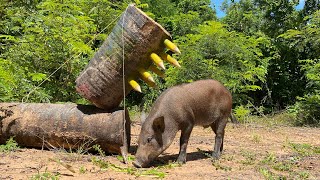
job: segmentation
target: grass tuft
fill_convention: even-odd
[[[157,178],[164,178],[166,174],[165,172],[161,171],[161,169],[166,168],[168,168],[165,166],[156,168],[146,169],[140,169],[133,167],[122,167],[114,164],[108,161],[103,160],[96,157],[93,157],[92,160],[93,164],[99,167],[100,167],[101,170],[105,170],[110,169],[119,172],[123,172],[128,174],[133,175],[137,177],[141,176],[145,176]]]
[[[320,146],[313,146],[309,144],[305,143],[299,143],[285,142],[287,143],[283,146],[286,147],[297,153],[301,156],[303,157],[310,156],[318,154],[320,154]]]
[[[58,173],[52,173],[47,171],[47,170],[46,168],[45,172],[40,173],[39,171],[36,175],[35,175],[31,177],[31,180],[50,180],[48,179],[53,180],[58,180],[60,176],[60,174]]]
[[[6,142],[6,144],[2,145],[0,145],[0,152],[13,152],[18,150],[19,149],[20,149],[17,143],[13,138],[14,137],[10,137]]]
[[[240,154],[241,152],[241,154],[245,159],[246,160],[241,160],[240,162],[245,165],[251,165],[255,164],[256,156],[256,154],[252,152],[244,150],[241,150]]]

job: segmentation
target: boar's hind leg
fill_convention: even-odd
[[[194,125],[190,124],[189,125],[181,130],[180,145],[180,150],[179,155],[177,161],[178,163],[182,164],[186,163],[186,151],[189,138],[193,128],[193,126]]]
[[[217,121],[212,124],[211,123],[211,127],[215,134],[215,143],[214,147],[213,154],[212,154],[215,159],[219,159],[221,153],[223,149],[223,144],[225,129],[226,124],[227,120],[228,119],[222,119]]]

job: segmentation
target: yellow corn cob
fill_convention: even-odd
[[[170,50],[176,53],[181,54],[181,53],[177,46],[169,40],[167,39],[165,39],[164,42],[165,46]]]
[[[165,68],[164,64],[162,60],[157,54],[153,53],[150,55],[150,57],[154,62],[155,64],[163,69],[165,69]]]
[[[151,87],[155,87],[156,85],[157,84],[153,81],[149,81],[151,80],[144,77],[141,77],[143,81]]]
[[[143,68],[139,68],[138,71],[142,77],[148,80],[149,81],[154,83],[155,82],[151,74],[144,69]]]
[[[150,70],[162,78],[165,78],[165,76],[164,72],[158,69],[155,65],[151,64],[149,68],[149,70]]]
[[[141,89],[140,85],[135,81],[135,80],[131,79],[129,81],[130,86],[136,91],[137,91],[141,93],[142,92]]]
[[[160,57],[165,60],[172,64],[173,65],[180,68],[181,67],[177,60],[171,56],[163,52],[163,53],[160,54]]]

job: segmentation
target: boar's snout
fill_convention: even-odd
[[[141,162],[135,161],[134,160],[133,165],[138,168],[142,168],[141,164],[139,163]]]
[[[148,164],[150,163],[142,163],[138,160],[135,160],[133,163],[134,166],[138,168],[144,168],[148,167]]]

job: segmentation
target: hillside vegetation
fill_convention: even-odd
[[[225,17],[218,19],[208,0],[135,0],[134,3],[168,30],[172,35],[175,43],[179,45],[182,54],[176,57],[183,68],[168,67],[166,79],[155,79],[160,87],[154,90],[142,83],[143,94],[132,92],[127,98],[126,104],[130,107],[137,106],[141,109],[148,109],[161,92],[165,89],[174,85],[199,79],[214,78],[224,83],[232,92],[234,99],[234,112],[240,121],[251,114],[262,116],[285,111],[290,115],[295,125],[305,125],[320,126],[320,4],[318,0],[306,0],[303,9],[295,9],[299,1],[291,0],[276,1],[266,0],[255,0],[225,1],[222,8],[226,13]],[[24,0],[18,1],[0,0],[0,102],[18,101],[29,102],[65,102],[88,103],[75,92],[75,79],[86,65],[105,39],[130,1],[98,0]]]

